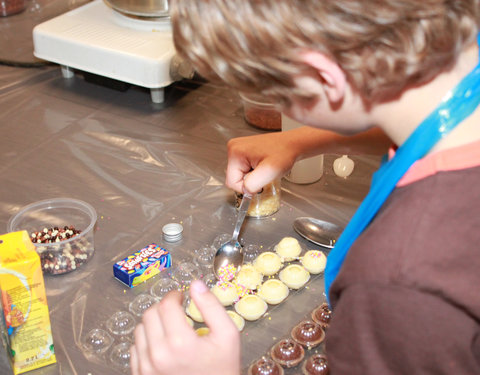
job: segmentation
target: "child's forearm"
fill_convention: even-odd
[[[382,155],[386,152],[393,142],[378,128],[373,128],[369,130],[355,135],[347,136],[341,135],[334,132],[306,126],[288,131],[290,141],[294,149],[301,150],[300,158],[305,158],[322,153],[345,154],[365,154]]]

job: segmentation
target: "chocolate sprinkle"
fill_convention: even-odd
[[[43,272],[49,274],[62,274],[74,270],[87,261],[93,253],[93,248],[89,242],[83,238],[66,243],[61,243],[82,233],[71,225],[70,226],[46,228],[40,231],[32,232],[30,236],[33,243],[37,245],[37,252],[39,253]],[[42,247],[40,244],[46,244]]]

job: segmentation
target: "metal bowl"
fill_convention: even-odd
[[[168,0],[103,0],[114,9],[122,13],[135,16],[144,17],[169,17],[169,4]]]

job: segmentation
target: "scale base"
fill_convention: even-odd
[[[70,80],[74,75],[74,69],[117,81],[150,89],[151,99],[154,103],[162,103],[164,99],[164,88],[177,80],[188,77],[179,75],[171,66],[178,57],[174,47],[169,19],[142,20],[131,18],[116,11],[100,0],[96,0],[38,25],[33,29],[34,55],[38,58],[60,64],[63,77]]]

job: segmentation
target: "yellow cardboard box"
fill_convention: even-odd
[[[19,231],[0,236],[0,286],[4,319],[0,319],[5,325],[5,330],[8,334],[7,339],[8,349],[14,374],[19,374],[51,364],[56,363],[50,321],[42,271],[39,257],[26,231]]]

